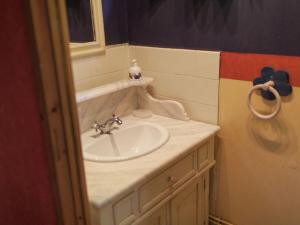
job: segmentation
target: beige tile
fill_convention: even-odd
[[[184,106],[188,114],[188,116],[194,120],[196,120],[213,124],[218,124],[218,107],[216,106],[211,106],[193,102],[187,101],[182,101],[182,103]]]
[[[134,46],[135,52],[135,56],[138,61],[139,64],[142,68],[142,70],[146,70],[164,72],[168,72],[168,66],[169,62],[166,61],[164,63],[162,59],[163,57],[165,61],[166,60],[170,58],[163,54],[165,52],[163,51],[159,52],[154,49],[155,48],[150,48],[146,47],[136,46],[135,48]]]
[[[219,79],[220,58],[220,52],[208,51],[196,51],[196,74],[197,76],[206,77],[212,79]]]
[[[128,68],[129,49],[128,45],[119,45],[115,47],[111,47],[107,48],[105,52],[101,54],[94,56],[87,57],[75,59],[72,60],[73,72],[74,76],[74,80],[80,80],[99,75],[116,71]]]
[[[189,117],[194,120],[205,122],[213,124],[218,124],[218,107],[216,106],[211,106],[198,103],[175,98],[158,95],[154,97],[156,97],[159,99],[169,99],[173,100],[178,101],[183,105]]]
[[[217,123],[218,106],[219,64],[219,52],[201,51],[178,49],[155,48],[136,46],[120,45],[122,46],[111,46],[107,48],[105,54],[96,56],[77,59],[73,60],[74,79],[76,84],[76,91],[84,90],[126,78],[128,75],[128,69],[132,58],[136,58],[143,70],[143,76],[148,76],[156,78],[153,84],[155,94],[165,98],[174,99],[181,102],[185,107],[190,117],[193,119],[215,124]]]
[[[85,90],[92,88],[92,83],[91,85],[90,79],[84,79],[76,81],[75,82],[75,88],[76,92],[77,92]]]
[[[102,58],[97,65],[97,66],[98,71],[102,71],[99,73],[107,73],[123,69],[127,68],[128,64],[127,61],[129,53],[128,54],[129,50],[127,45],[122,46],[114,47],[107,49],[105,57]]]
[[[121,70],[119,71],[113,72],[91,77],[84,79],[75,81],[75,87],[76,91],[81,91],[85,90],[99,86],[113,82],[123,79],[126,79],[127,71],[128,70]]]
[[[92,77],[90,78],[91,86],[94,87],[95,87],[110,83],[123,79],[125,79],[125,77],[127,70],[120,70],[115,72],[104,74],[98,76]]]
[[[219,81],[217,80],[208,79],[195,77],[178,75],[174,75],[154,72],[144,71],[144,76],[154,77],[153,87],[156,94],[174,98],[195,102],[212,106],[218,106],[218,85]]]
[[[220,52],[205,51],[191,50],[180,49],[158,48],[135,46],[131,47],[133,54],[129,57],[136,57],[143,70],[175,74],[184,74],[193,76],[204,77],[212,79],[219,79],[219,60]]]
[[[144,47],[137,46],[135,49],[136,56],[142,69],[151,71],[167,73],[186,74],[192,74],[195,69],[195,59],[196,55],[195,51],[183,50],[170,49],[164,48],[158,48]]]
[[[97,72],[95,66],[98,62],[99,61],[99,57],[93,56],[95,57],[88,57],[72,59],[72,63],[73,75],[75,81],[85,79],[96,74],[97,74]]]

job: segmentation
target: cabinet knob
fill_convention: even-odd
[[[173,183],[177,182],[177,178],[174,176],[169,176],[168,179],[169,182]]]

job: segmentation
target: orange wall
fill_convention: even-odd
[[[248,110],[246,102],[248,92],[252,86],[251,78],[245,79],[243,71],[247,71],[247,66],[253,70],[253,63],[257,58],[245,59],[243,54],[240,54],[243,62],[232,60],[232,64],[225,67],[228,69],[221,68],[221,75],[219,99],[219,123],[221,127],[217,152],[218,161],[215,192],[212,202],[211,213],[230,221],[236,225],[300,225],[300,219],[300,117],[300,88],[296,86],[298,82],[294,83],[294,92],[292,96],[284,98],[281,112],[275,119],[264,121],[255,118]],[[257,95],[253,98],[255,106],[262,111],[268,111],[274,103],[263,102],[261,97]],[[275,68],[289,70],[291,61],[283,62],[279,61]],[[292,72],[291,76],[300,76],[300,73]],[[230,61],[223,56],[220,62]],[[259,74],[258,66],[254,76]],[[238,68],[241,64],[245,68]]]

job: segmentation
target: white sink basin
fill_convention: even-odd
[[[163,127],[159,125],[152,123],[140,122],[136,122],[130,125],[123,125],[117,130],[113,130],[111,134],[100,135],[96,135],[95,131],[89,131],[82,135],[83,151],[83,155],[85,160],[95,161],[102,162],[110,162],[127,160],[145,155],[156,150],[168,141],[169,135],[168,131]]]

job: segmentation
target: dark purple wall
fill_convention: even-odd
[[[300,0],[294,0],[284,1],[282,0],[127,0],[129,32],[129,39],[131,44],[140,45],[166,47],[198,49],[219,50],[227,51],[244,52],[267,53],[293,55],[300,55]]]
[[[127,13],[126,0],[102,0],[103,13],[104,19],[105,34],[106,40],[106,44],[109,45],[114,44],[127,43],[128,41],[128,32]]]
[[[93,25],[91,11],[91,4],[89,0],[66,0],[66,4],[68,20],[69,32],[70,37],[70,41],[76,43],[91,42],[95,40],[93,29]]]

